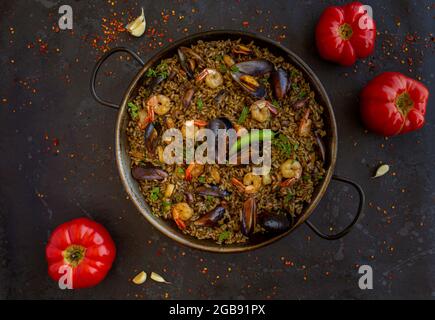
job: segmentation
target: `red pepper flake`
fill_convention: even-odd
[[[247,21],[243,21],[242,23],[243,27],[249,27],[249,22]]]

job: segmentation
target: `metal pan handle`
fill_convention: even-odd
[[[326,234],[322,232],[313,224],[308,220],[304,221],[308,226],[315,234],[324,239],[329,240],[336,240],[341,238],[345,236],[351,229],[355,225],[363,211],[365,202],[365,195],[360,185],[353,181],[346,178],[335,175],[332,178],[332,179],[352,185],[357,191],[359,195],[359,202],[357,212],[352,222],[344,229],[340,232],[336,234]]]
[[[123,52],[127,53],[133,57],[143,67],[145,64],[141,58],[133,51],[127,48],[123,47],[117,47],[110,50],[102,56],[95,66],[92,72],[91,80],[90,85],[91,94],[95,99],[97,101],[103,105],[117,110],[120,106],[109,101],[103,99],[99,97],[96,91],[96,81],[97,75],[99,70],[103,64],[109,57],[118,52]]]

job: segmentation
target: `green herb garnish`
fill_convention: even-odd
[[[197,107],[200,112],[203,108],[203,102],[201,98],[198,98],[197,103]]]
[[[272,104],[277,108],[280,108],[280,104],[279,101],[275,100],[272,100]]]
[[[307,94],[307,92],[305,91],[301,91],[299,94],[299,98],[304,98]]]
[[[150,197],[151,201],[155,202],[156,201],[159,199],[160,195],[160,188],[158,187],[153,187],[151,190]]]
[[[219,70],[221,73],[225,73],[227,70],[226,66],[224,64],[220,64],[222,65],[219,65]]]
[[[157,75],[157,73],[154,69],[150,68],[149,68],[146,73],[146,76],[149,77],[156,77]]]
[[[206,178],[204,176],[200,176],[199,178],[198,176],[198,181],[201,183],[205,183],[206,182]]]
[[[286,195],[284,199],[284,203],[287,205],[294,197],[294,196],[295,195],[290,193]]]
[[[170,208],[171,204],[171,202],[166,200],[165,199],[162,203],[163,208],[164,210],[168,210]]]
[[[231,233],[230,231],[222,231],[224,232],[220,233],[218,240],[220,242],[222,242],[230,237]]]
[[[287,157],[290,157],[292,149],[292,147],[288,138],[288,137],[281,133],[280,133],[277,138],[273,140],[274,145]]]
[[[127,106],[128,106],[128,109],[131,116],[134,121],[136,119],[138,115],[139,107],[132,102],[129,102]]]
[[[240,115],[240,116],[238,120],[238,124],[243,124],[245,121],[249,113],[249,108],[246,106],[244,106]]]
[[[184,172],[185,172],[183,168],[179,167],[177,169],[177,173],[180,175],[184,174]]]
[[[230,72],[236,73],[240,71],[240,70],[237,66],[233,65],[230,70],[232,71]]]

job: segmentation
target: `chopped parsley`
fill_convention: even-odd
[[[162,201],[162,205],[164,210],[166,211],[170,208],[171,204],[171,201],[167,200],[163,200],[165,201]]]
[[[231,233],[230,231],[222,231],[224,232],[220,233],[218,240],[220,242],[222,242],[230,237]]]
[[[179,167],[177,168],[177,172],[179,175],[183,175],[185,171],[184,170],[183,168]]]
[[[273,140],[274,145],[287,157],[290,157],[292,150],[292,145],[291,145],[289,140],[288,137],[281,133],[280,133],[277,138]]]
[[[277,108],[280,108],[280,104],[279,101],[275,100],[272,100],[272,104]]]
[[[151,201],[155,202],[156,201],[159,199],[160,195],[160,188],[158,187],[153,187],[151,190],[150,197]]]
[[[287,205],[294,197],[294,196],[295,195],[290,193],[286,195],[284,199],[284,203]]]
[[[129,102],[127,106],[128,106],[128,109],[131,116],[134,121],[136,119],[138,115],[139,107],[132,102]]]
[[[199,178],[198,176],[198,181],[201,183],[205,183],[206,182],[206,178],[204,176],[200,176]]]
[[[197,107],[200,112],[203,108],[203,102],[201,98],[198,98],[197,103]]]
[[[230,70],[232,71],[230,72],[236,73],[240,71],[240,70],[237,66],[233,65],[234,66],[231,66]]]
[[[246,106],[244,106],[241,113],[239,118],[238,120],[238,124],[243,124],[245,121],[247,117],[249,112],[249,108]]]
[[[146,75],[148,77],[156,77],[158,76],[164,78],[162,79],[166,79],[169,75],[168,67],[167,63],[163,62],[162,62],[154,69],[150,68],[147,70]]]
[[[221,73],[225,73],[227,70],[226,66],[224,64],[220,64],[219,66],[219,70]]]
[[[146,76],[149,77],[156,77],[157,75],[157,73],[154,69],[150,68],[149,68],[146,73]]]

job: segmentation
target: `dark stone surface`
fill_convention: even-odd
[[[113,6],[107,1],[69,1],[74,10],[74,32],[52,30],[58,18],[59,1],[51,0],[29,1],[2,1],[0,5],[0,56],[2,68],[0,83],[0,298],[118,298],[185,298],[189,299],[212,298],[232,299],[251,298],[344,298],[348,299],[391,298],[433,298],[435,294],[434,216],[435,212],[435,158],[433,97],[429,100],[427,123],[423,130],[387,140],[364,131],[358,117],[358,93],[366,82],[381,71],[396,70],[421,79],[433,93],[434,65],[432,38],[434,12],[430,1],[367,1],[373,8],[379,31],[375,54],[367,61],[360,61],[354,68],[343,68],[321,60],[314,49],[313,34],[315,24],[323,9],[335,1],[205,1],[164,3],[160,1],[115,1]],[[88,44],[95,35],[102,36],[101,19],[117,12],[120,20],[127,21],[127,16],[119,16],[122,11],[133,10],[132,16],[138,14],[140,6],[144,7],[149,25],[166,35],[156,40],[146,37],[134,39],[123,33],[109,47],[122,44],[135,49],[145,60],[156,50],[148,47],[203,30],[214,29],[243,29],[278,39],[299,55],[313,68],[329,92],[336,114],[339,133],[339,153],[336,172],[354,179],[363,185],[368,201],[365,213],[351,233],[342,240],[330,242],[318,238],[304,225],[288,237],[266,248],[245,254],[227,255],[210,254],[181,247],[152,228],[127,199],[116,170],[113,150],[115,111],[102,107],[91,98],[88,86],[90,71],[101,52]],[[82,215],[94,218],[108,228],[117,244],[118,254],[113,268],[105,281],[93,289],[61,292],[47,274],[43,250],[50,232],[60,223]],[[333,183],[312,218],[325,231],[331,226],[336,230],[349,222],[355,210],[355,193],[344,185]],[[106,71],[114,72],[102,79],[101,94],[118,102],[138,66],[115,58]],[[171,286],[150,282],[137,287],[128,280],[140,270],[156,271],[171,281]],[[361,291],[358,287],[357,265],[370,264],[374,272],[374,290]],[[374,180],[370,176],[381,161],[390,164],[392,169],[387,176]],[[406,35],[415,33],[418,37],[415,42],[408,35],[408,52],[403,51]],[[161,11],[170,15],[166,24],[162,21]]]

